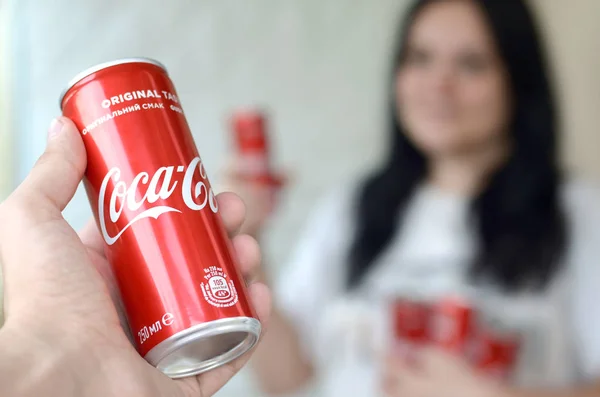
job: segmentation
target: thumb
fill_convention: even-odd
[[[63,116],[52,121],[48,133],[47,147],[25,180],[17,189],[11,199],[27,206],[27,210],[35,213],[34,222],[45,222],[49,216],[54,218],[61,213],[72,198],[82,177],[86,167],[86,155],[84,146],[78,130],[72,121]]]
[[[64,220],[61,213],[73,195],[83,175],[86,165],[86,156],[85,149],[77,128],[70,120],[62,117],[52,122],[48,135],[47,147],[27,177],[21,184],[0,206],[0,256],[3,269],[5,306],[7,318],[9,307],[18,301],[25,303],[34,299],[34,286],[40,286],[40,280],[57,280],[56,287],[57,291],[63,287],[61,282],[67,282],[65,275],[76,277],[76,272],[65,270],[68,262],[81,263],[86,260],[85,251],[76,234]],[[48,288],[42,292],[48,294]]]

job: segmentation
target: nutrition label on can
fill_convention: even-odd
[[[204,278],[205,280],[200,285],[205,300],[210,304],[216,307],[229,307],[235,305],[238,301],[238,295],[232,280],[228,278],[224,271],[219,267],[211,266],[204,269],[205,274]]]

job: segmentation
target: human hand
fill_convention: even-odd
[[[506,393],[501,385],[475,372],[467,362],[455,356],[438,349],[428,347],[417,351],[409,362],[396,355],[389,355],[385,360],[383,371],[383,392],[386,397],[504,397]]]
[[[273,215],[279,202],[279,198],[283,185],[289,181],[289,175],[286,173],[281,173],[274,175],[267,175],[260,177],[253,177],[240,172],[242,161],[236,157],[234,157],[228,162],[221,175],[220,191],[232,192],[240,196],[244,203],[247,209],[247,216],[242,225],[240,231],[245,234],[248,234],[256,238],[260,235],[266,223]]]
[[[46,150],[23,183],[0,206],[0,258],[3,266],[5,302],[5,325],[0,330],[0,393],[4,396],[130,396],[143,397],[166,396],[210,396],[222,387],[249,359],[249,353],[229,364],[196,377],[172,380],[147,363],[136,351],[123,328],[124,316],[110,267],[104,255],[102,239],[93,221],[78,235],[60,214],[74,194],[86,167],[85,149],[78,131],[70,120],[61,118],[52,123]],[[245,210],[242,201],[231,193],[218,195],[219,211],[228,230],[243,274],[250,281],[258,270],[260,259],[260,250],[255,240],[247,235],[234,235],[244,220]],[[249,285],[249,295],[264,327],[270,313],[270,292],[264,284],[254,282]]]

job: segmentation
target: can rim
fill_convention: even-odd
[[[197,375],[233,361],[254,347],[259,341],[262,329],[262,325],[258,319],[251,317],[230,317],[198,324],[192,327],[174,334],[156,345],[145,354],[144,359],[161,371],[167,376],[174,379]],[[243,340],[234,347],[217,356],[207,360],[198,365],[193,365],[186,368],[180,367],[176,370],[170,370],[160,367],[161,362],[184,347],[191,342],[196,342],[208,337],[226,334],[234,332],[241,332],[246,334]]]
[[[64,97],[71,88],[86,77],[101,70],[118,65],[132,63],[145,63],[157,66],[167,72],[166,67],[161,63],[151,58],[145,57],[130,57],[128,58],[123,58],[105,62],[97,64],[86,69],[75,75],[67,84],[59,96],[59,107],[62,112]]]

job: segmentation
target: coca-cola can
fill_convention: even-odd
[[[402,296],[396,296],[392,302],[391,310],[393,339],[395,350],[408,361],[412,361],[414,358],[415,349],[426,346],[430,341],[430,324],[432,316],[432,307],[430,302],[417,295],[411,294],[402,294]]]
[[[241,108],[234,111],[231,117],[231,124],[235,149],[237,153],[239,161],[236,171],[238,176],[250,183],[261,188],[269,190],[269,211],[273,211],[278,193],[283,184],[283,182],[279,176],[273,173],[270,156],[270,146],[268,130],[268,118],[267,113],[258,109],[251,108],[241,109]]]
[[[469,301],[465,297],[450,295],[442,297],[435,307],[433,316],[432,335],[432,341],[436,346],[441,348],[448,352],[459,355],[464,355],[474,327],[475,312]]]
[[[271,174],[270,170],[269,145],[267,131],[267,118],[265,113],[261,111],[253,109],[239,109],[233,112],[231,119],[231,125],[233,132],[235,146],[240,158],[240,167],[239,172],[245,176],[251,177],[258,180],[268,178]]]
[[[261,325],[248,298],[245,282],[237,267],[231,244],[219,214],[217,202],[173,84],[164,66],[154,60],[143,58],[129,58],[106,63],[91,68],[74,77],[59,99],[63,115],[73,120],[79,129],[86,149],[88,162],[84,183],[97,224],[105,243],[105,252],[115,276],[138,353],[169,377],[178,378],[195,375],[226,364],[251,349],[259,340]]]

